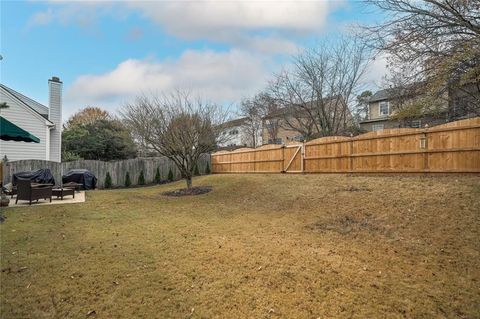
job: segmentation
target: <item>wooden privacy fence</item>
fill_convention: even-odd
[[[140,172],[143,171],[146,183],[153,183],[157,168],[159,168],[162,180],[166,180],[169,170],[172,170],[175,180],[181,177],[179,172],[174,163],[166,157],[153,157],[151,158],[139,158],[126,160],[105,162],[93,160],[81,160],[61,163],[39,160],[24,160],[8,162],[7,164],[3,163],[3,170],[4,174],[3,179],[4,183],[10,182],[14,172],[29,171],[48,168],[51,171],[58,185],[61,180],[61,176],[72,169],[87,169],[93,173],[97,178],[97,187],[103,188],[106,174],[108,171],[112,178],[113,187],[124,186],[126,172],[129,172],[132,185],[137,185]],[[200,173],[204,174],[207,163],[210,166],[210,156],[207,154],[203,154],[198,163]]]
[[[424,129],[400,128],[368,133],[354,137],[344,137],[338,136],[319,138],[306,143],[286,145],[267,145],[254,149],[243,148],[231,152],[223,151],[212,154],[212,173],[277,173],[281,172],[294,173],[440,173],[448,172],[467,173],[480,173],[480,117],[470,119],[462,120]]]

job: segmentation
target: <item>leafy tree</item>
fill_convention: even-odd
[[[368,118],[369,114],[368,115],[369,100],[373,94],[372,93],[371,91],[367,90],[361,93],[361,94],[357,96],[356,101],[356,105],[354,115],[356,121],[360,121]]]
[[[64,152],[74,154],[81,158],[89,160],[104,160],[102,161],[129,159],[136,156],[136,147],[129,131],[119,120],[112,120],[100,119],[89,123],[70,126],[63,131],[62,136],[62,147]]]
[[[83,159],[79,155],[73,152],[69,151],[62,150],[62,162],[66,162],[79,160]]]
[[[107,172],[106,175],[104,185],[105,188],[108,189],[112,188],[112,180],[111,176],[109,172]]]
[[[194,176],[200,176],[199,167],[198,169],[198,164],[195,164],[194,172]]]
[[[89,106],[76,113],[69,118],[66,124],[66,128],[69,128],[75,126],[90,124],[98,120],[111,120],[112,116],[108,112],[97,107],[93,107]]]
[[[145,185],[145,178],[143,170],[141,170],[138,180],[138,185]]]
[[[210,166],[208,162],[207,163],[205,169],[205,174],[207,175],[211,173]]]
[[[125,181],[125,187],[130,187],[131,185],[131,181],[129,172],[126,172]]]
[[[154,179],[155,183],[159,184],[161,181],[161,176],[159,167],[157,167],[155,177]]]
[[[172,171],[170,167],[168,174],[168,178],[167,176],[168,181],[172,182],[174,180],[174,176]]]

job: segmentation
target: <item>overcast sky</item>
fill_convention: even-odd
[[[187,89],[212,101],[227,105],[233,104],[263,88],[272,74],[288,64],[292,56],[304,48],[316,45],[326,38],[330,39],[348,31],[351,25],[377,22],[381,17],[358,1],[234,1],[153,1],[89,2],[52,0],[48,1],[1,1],[1,82],[46,105],[48,98],[47,80],[52,76],[59,76],[64,84],[64,121],[74,112],[88,105],[98,106],[114,112],[126,101],[140,93],[160,93],[176,88]],[[371,66],[364,83],[371,89],[377,89],[385,72],[385,62],[378,58]]]

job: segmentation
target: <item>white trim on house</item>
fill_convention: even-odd
[[[380,101],[379,104],[379,108],[378,106],[379,112],[379,116],[386,116],[390,115],[390,105],[389,101]],[[387,113],[383,113],[382,110],[382,103],[386,104],[387,108]]]
[[[49,161],[50,159],[50,134],[51,126],[47,126],[46,129],[46,136],[45,140],[46,148],[46,160]]]

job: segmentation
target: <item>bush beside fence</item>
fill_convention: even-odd
[[[3,163],[3,179],[4,183],[10,183],[13,173],[24,171],[29,171],[46,168],[50,169],[58,186],[61,181],[61,176],[72,169],[86,169],[92,172],[98,178],[97,187],[104,188],[104,184],[107,172],[111,175],[112,187],[124,187],[126,174],[128,171],[133,185],[137,185],[141,171],[143,171],[145,182],[149,184],[154,183],[157,170],[159,168],[161,180],[167,180],[169,170],[173,171],[174,179],[181,179],[180,173],[173,162],[165,157],[154,157],[150,158],[140,158],[118,161],[111,161],[107,162],[91,160],[82,160],[60,163],[48,161],[36,160],[22,160]],[[207,163],[210,165],[210,154],[203,154],[199,161],[198,165],[201,173],[204,173]]]
[[[321,138],[307,142],[288,145],[267,145],[254,149],[241,149],[230,152],[223,151],[212,154],[212,173],[219,173],[339,173],[444,173],[448,172],[465,173],[480,173],[480,116],[424,129],[401,128],[368,133],[354,137],[347,137],[335,136]]]

